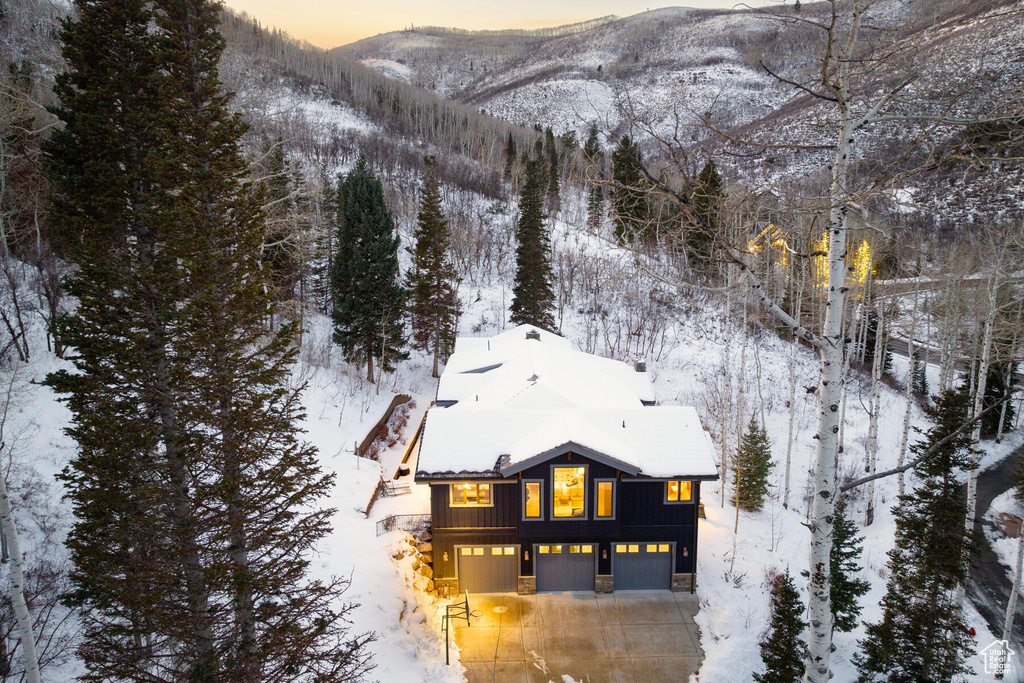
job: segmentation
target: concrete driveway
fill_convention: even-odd
[[[699,607],[695,595],[662,591],[646,591],[599,595],[592,593],[565,593],[524,596],[513,594],[470,595],[471,625],[454,623],[454,631],[469,683],[533,683],[562,682],[563,674],[588,683],[645,683],[657,681],[686,681],[702,662],[698,631],[693,619]]]

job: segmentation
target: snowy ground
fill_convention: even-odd
[[[819,360],[803,347],[796,354],[797,389],[792,454],[792,483],[788,509],[781,502],[788,430],[789,370],[792,346],[771,331],[745,337],[736,322],[726,323],[720,303],[696,292],[665,292],[666,305],[652,308],[651,295],[660,288],[635,272],[633,257],[560,221],[554,228],[554,241],[564,278],[574,266],[576,282],[558,313],[562,333],[582,349],[626,360],[643,357],[662,405],[696,405],[712,434],[718,437],[724,358],[728,352],[732,387],[729,447],[735,446],[735,425],[754,414],[767,425],[776,461],[773,497],[760,513],[740,513],[737,534],[735,509],[722,501],[721,484],[706,484],[702,491],[708,517],[699,526],[699,584],[701,644],[707,656],[698,679],[705,683],[750,681],[761,665],[757,644],[767,625],[766,570],[788,568],[798,576],[808,556],[807,481],[815,441],[816,399],[802,387],[815,385]],[[354,450],[397,392],[413,395],[416,404],[405,431],[408,439],[436,391],[427,358],[416,354],[375,387],[362,380],[363,369],[348,367],[330,343],[330,323],[325,317],[308,318],[302,353],[292,380],[305,384],[306,436],[320,451],[323,467],[338,474],[328,505],[336,508],[333,533],[320,544],[313,571],[351,577],[346,599],[360,605],[352,614],[354,632],[375,631],[373,678],[382,681],[461,681],[463,671],[454,648],[450,667],[445,665],[439,614],[442,605],[422,590],[426,579],[413,571],[407,534],[398,531],[376,537],[376,521],[392,514],[422,514],[429,510],[427,487],[413,486],[412,494],[378,501],[367,518],[364,511],[381,474],[391,477],[406,447],[401,441],[381,454],[381,463],[354,456]],[[41,335],[36,337],[34,359],[20,371],[22,393],[15,398],[4,437],[13,447],[15,471],[33,470],[47,483],[74,455],[74,443],[62,432],[70,415],[47,388],[32,383],[63,364],[45,352]],[[865,621],[877,621],[894,530],[891,508],[896,499],[896,480],[882,479],[876,488],[877,516],[865,535],[864,574],[873,587],[863,601]],[[485,272],[467,280],[461,287],[465,310],[461,323],[462,335],[491,335],[506,328],[511,289],[501,276]],[[862,470],[867,428],[868,382],[853,372],[848,396],[841,473],[852,478]],[[903,393],[886,386],[882,392],[879,469],[893,467],[902,431]],[[835,683],[849,683],[857,676],[850,661],[864,630],[836,635]],[[986,443],[982,466],[991,465],[1023,441],[1016,433],[998,445]],[[979,649],[994,640],[981,619],[968,607]],[[851,514],[863,522],[866,490],[853,493]],[[660,324],[630,335],[643,311],[660,319]],[[906,360],[896,357],[894,372],[898,382],[906,375]],[[73,660],[53,680],[72,678],[78,667]],[[32,520],[25,519],[27,550],[33,552]],[[579,208],[568,198],[562,216],[579,216]],[[927,426],[920,408],[913,406],[913,425]],[[1007,543],[996,538],[997,551],[1008,557]],[[51,483],[51,498],[59,499],[58,484]],[[971,662],[981,672],[980,657]],[[989,680],[979,673],[971,681]]]

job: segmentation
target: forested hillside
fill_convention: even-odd
[[[1022,633],[1009,515],[1021,515],[1022,486],[1006,474],[1023,446],[1019,363],[1024,353],[1024,4],[1019,0],[846,0],[729,11],[668,8],[540,30],[479,32],[416,26],[326,51],[205,0],[0,0],[0,580],[0,678],[7,680],[255,681],[462,680],[457,650],[448,666],[440,615],[452,599],[432,579],[430,549],[394,525],[429,512],[429,495],[411,481],[407,451],[457,337],[491,335],[523,322],[561,334],[582,351],[627,362],[649,373],[659,404],[694,406],[714,443],[720,479],[703,485],[696,621],[703,655],[695,681],[983,681],[984,646]]]

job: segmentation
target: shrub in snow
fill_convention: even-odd
[[[798,683],[803,673],[804,667],[802,654],[804,647],[801,637],[805,627],[804,620],[804,608],[795,584],[788,570],[783,573],[772,571],[768,574],[767,582],[771,592],[771,614],[768,634],[760,643],[762,661],[766,668],[765,673],[753,673],[754,680],[758,683]]]

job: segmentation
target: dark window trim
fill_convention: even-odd
[[[570,464],[552,464],[550,467],[550,485],[549,490],[551,498],[550,514],[549,517],[551,521],[584,521],[590,519],[588,507],[590,499],[586,482],[588,477],[589,465],[585,464],[578,465]],[[555,482],[554,471],[556,468],[571,469],[580,468],[581,466],[584,470],[583,493],[584,497],[583,506],[583,516],[577,517],[570,516],[562,517],[555,515],[554,493]]]
[[[594,521],[613,521],[616,519],[617,501],[617,492],[616,479],[612,478],[593,479],[595,493],[593,498],[594,504]],[[609,482],[612,484],[611,516],[600,516],[598,511],[599,499],[599,483]]]
[[[545,521],[544,498],[544,479],[523,479],[521,490],[521,503],[522,509],[521,520],[533,522],[540,521]],[[537,517],[527,517],[526,512],[526,496],[527,484],[534,483],[539,484],[539,491],[540,515]]]

